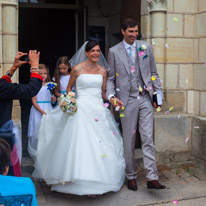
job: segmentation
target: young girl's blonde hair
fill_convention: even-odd
[[[39,64],[39,68],[40,70],[45,69],[47,72],[47,77],[46,82],[50,82],[51,81],[49,73],[49,68],[44,64]]]

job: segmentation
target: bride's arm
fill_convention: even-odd
[[[72,91],[72,88],[75,82],[76,82],[77,75],[77,71],[76,67],[78,66],[75,66],[71,71],[70,77],[67,87],[66,92],[67,90],[67,93]]]
[[[105,69],[103,67],[103,79],[102,92],[102,98],[106,100],[108,100],[107,96],[106,95],[106,85],[107,73]]]

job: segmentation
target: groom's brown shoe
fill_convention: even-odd
[[[160,184],[158,180],[151,180],[153,181],[148,181],[147,184],[147,188],[150,189],[164,189],[167,187],[165,186]]]
[[[138,187],[137,188],[136,180],[134,179],[130,180],[128,180],[128,189],[133,191],[137,191]]]

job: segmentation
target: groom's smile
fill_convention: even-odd
[[[128,27],[124,32],[123,28],[121,31],[124,37],[125,42],[131,45],[132,45],[137,38],[138,34],[138,26],[134,26],[136,27]]]

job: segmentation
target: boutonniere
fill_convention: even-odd
[[[144,58],[143,59],[147,58],[147,55],[146,55],[145,55],[145,50],[147,49],[146,45],[144,44],[142,45],[137,49],[138,53],[138,56],[140,57],[144,55],[146,56],[142,57]]]

